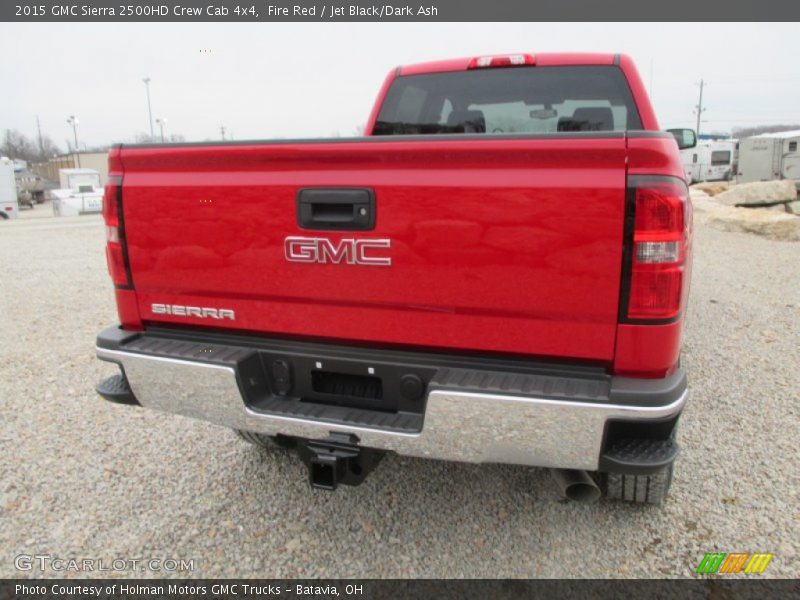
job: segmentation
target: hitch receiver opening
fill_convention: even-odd
[[[386,452],[357,446],[358,438],[354,435],[335,433],[331,433],[329,437],[323,440],[309,440],[301,441],[298,445],[298,453],[309,469],[309,479],[312,487],[332,491],[336,489],[339,484],[352,485],[359,485],[378,463]]]

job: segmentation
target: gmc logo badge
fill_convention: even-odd
[[[285,238],[285,256],[287,261],[304,263],[337,264],[343,263],[370,266],[391,266],[391,257],[385,256],[379,256],[380,251],[391,247],[391,239],[358,239],[348,238],[335,242],[326,238],[289,236]]]

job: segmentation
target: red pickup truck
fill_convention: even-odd
[[[360,483],[386,452],[457,461],[509,463],[551,468],[569,499],[592,500],[601,496],[657,504],[667,495],[676,454],[675,428],[689,393],[679,351],[691,264],[691,208],[678,149],[695,143],[661,131],[639,76],[628,56],[606,54],[523,54],[469,58],[401,67],[387,75],[363,138],[116,146],[109,153],[110,176],[104,200],[108,264],[121,322],[98,334],[97,356],[120,365],[120,372],[97,386],[105,399],[202,419],[237,430],[244,439],[263,446],[295,448],[308,465],[312,485],[323,488]]]

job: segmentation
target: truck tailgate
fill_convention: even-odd
[[[245,330],[249,332],[343,340],[608,361],[613,355],[620,289],[625,201],[625,139],[623,134],[562,134],[554,136],[474,139],[398,138],[122,148],[124,220],[133,282],[143,322]],[[297,196],[301,188],[371,188],[375,199],[375,228],[364,231],[309,231],[298,227]],[[391,259],[391,266],[289,262],[285,255],[285,239],[290,236],[322,238],[335,245],[349,239],[389,239],[391,246],[374,252]],[[215,318],[211,312],[153,310],[155,304],[232,310],[235,318]]]

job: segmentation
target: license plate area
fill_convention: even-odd
[[[286,419],[330,423],[334,431],[336,425],[417,435],[422,429],[429,389],[476,390],[559,399],[578,396],[593,400],[608,400],[610,379],[600,368],[541,364],[528,360],[461,356],[236,336],[207,331],[195,332],[151,326],[144,334],[127,334],[123,345],[116,341],[122,330],[110,328],[113,346],[134,354],[226,368],[234,371],[244,405],[250,415],[264,414]],[[318,376],[315,387],[314,371],[359,376],[352,380]],[[380,394],[372,381],[360,377],[374,377],[381,380]],[[352,383],[369,384],[360,391]],[[365,408],[350,407],[354,403],[365,403]]]
[[[318,397],[312,401],[319,403],[385,410],[396,410],[396,403],[383,404],[383,384],[381,378],[371,375],[366,375],[317,370],[312,370],[311,375],[312,389]]]
[[[316,407],[348,410],[369,411],[378,414],[424,414],[427,386],[436,371],[434,367],[402,361],[398,362],[380,360],[368,352],[353,352],[359,355],[350,357],[307,353],[275,353],[261,351],[237,366],[245,403],[254,409],[263,410],[269,405],[270,410],[281,406],[287,410],[316,411]]]

